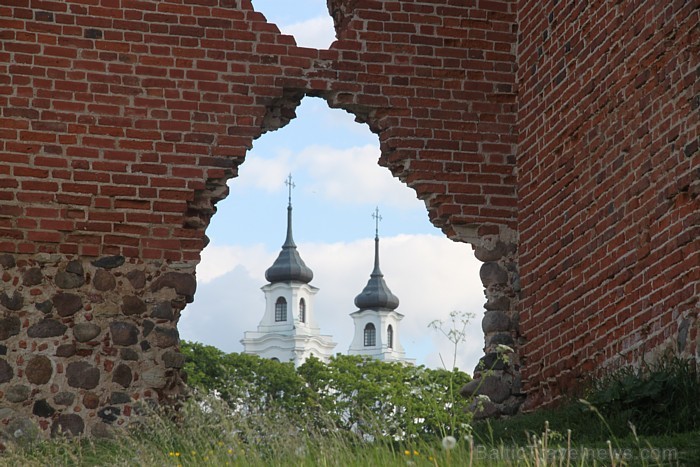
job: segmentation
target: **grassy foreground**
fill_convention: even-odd
[[[156,413],[110,440],[57,439],[22,445],[11,445],[0,457],[0,465],[7,466],[201,466],[390,466],[423,465],[427,466],[512,465],[524,466],[635,465],[700,465],[700,431],[669,436],[613,438],[609,444],[605,438],[590,435],[593,431],[580,434],[586,444],[579,444],[565,428],[545,422],[537,433],[528,428],[541,421],[542,414],[519,416],[495,426],[488,424],[478,425],[474,436],[458,440],[451,446],[453,439],[426,439],[408,442],[379,441],[366,433],[362,435],[317,424],[313,427],[301,427],[288,417],[278,414],[231,414],[225,405],[213,399],[202,401],[189,400],[175,421]],[[568,416],[565,411],[544,413],[564,423]],[[496,432],[509,431],[508,425],[518,433],[509,440]]]

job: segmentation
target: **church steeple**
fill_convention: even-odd
[[[281,282],[289,282],[293,281],[305,283],[309,283],[313,278],[313,271],[304,263],[299,254],[293,239],[292,228],[292,208],[291,195],[292,189],[296,186],[293,184],[291,173],[285,182],[289,189],[289,198],[287,210],[287,227],[286,238],[281,251],[272,266],[266,270],[265,277],[270,283]]]
[[[395,310],[399,305],[399,300],[391,291],[386,284],[384,277],[380,269],[379,260],[379,246],[378,225],[380,220],[382,220],[377,207],[372,215],[375,220],[375,241],[374,268],[370,276],[368,283],[360,294],[356,296],[354,303],[360,310],[375,309]]]

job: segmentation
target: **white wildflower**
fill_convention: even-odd
[[[514,351],[514,349],[507,345],[503,344],[498,344],[496,347],[496,352],[500,354],[509,353],[515,352]]]
[[[491,402],[491,400],[489,396],[485,394],[480,394],[476,396],[476,401],[482,403]]]
[[[451,436],[447,436],[442,439],[442,445],[445,450],[450,450],[454,448],[455,448],[457,441],[455,437]]]

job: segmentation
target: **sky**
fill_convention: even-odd
[[[297,111],[297,118],[281,129],[260,136],[239,169],[239,176],[229,181],[230,195],[220,203],[207,231],[210,241],[197,268],[198,287],[194,301],[184,309],[179,325],[181,338],[214,346],[226,352],[241,352],[243,332],[256,330],[266,306],[261,288],[266,283],[264,272],[274,262],[285,239],[288,190],[284,182],[291,172],[295,186],[292,193],[294,239],[302,258],[315,274],[310,284],[320,289],[316,296],[315,317],[322,334],[330,334],[338,344],[334,352],[346,354],[354,331],[351,313],[357,310],[353,301],[366,285],[373,267],[375,222],[371,214],[379,207],[380,265],[387,285],[400,301],[397,311],[405,315],[396,334],[410,359],[432,368],[452,367],[454,345],[443,335],[427,326],[434,320],[447,320],[453,310],[475,314],[467,327],[466,341],[459,344],[455,366],[471,374],[482,354],[483,336],[480,325],[485,299],[478,272],[480,266],[468,244],[452,242],[429,222],[425,204],[416,198],[415,192],[378,165],[379,142],[366,125],[354,122],[353,116],[343,111],[330,109],[322,99],[305,97]],[[253,0],[254,7],[286,34],[293,35],[300,46],[326,49],[335,38],[324,0]]]

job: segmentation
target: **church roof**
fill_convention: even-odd
[[[389,289],[385,281],[379,265],[379,238],[377,232],[375,239],[375,249],[374,268],[366,285],[361,293],[355,297],[354,303],[360,310],[371,309],[384,309],[393,310],[397,308],[399,304],[399,300]]]
[[[299,254],[293,239],[292,230],[291,181],[290,181],[290,199],[287,211],[287,231],[286,238],[281,251],[272,266],[266,270],[265,277],[270,283],[281,282],[289,282],[293,281],[305,283],[309,283],[313,278],[313,271],[304,263]]]

